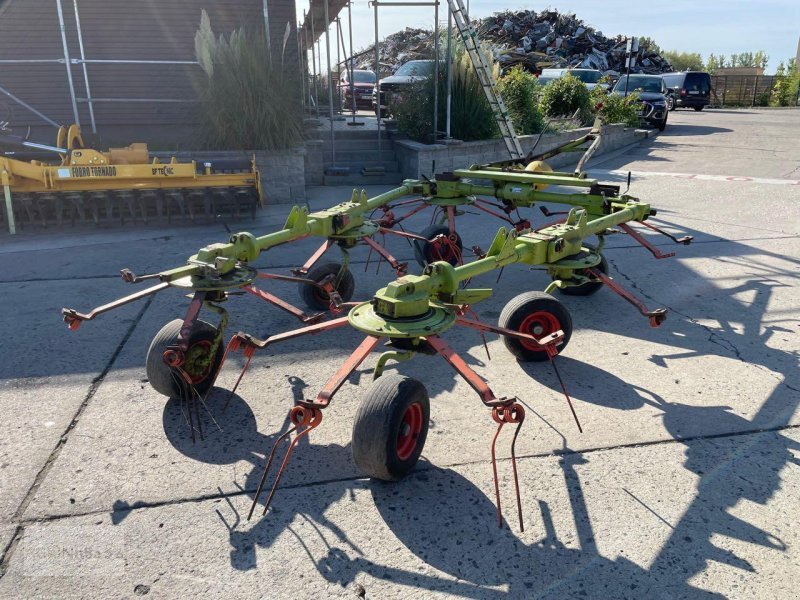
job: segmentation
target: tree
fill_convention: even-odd
[[[769,62],[769,56],[762,50],[760,50],[755,53],[754,60],[755,65],[754,66],[766,69]]]
[[[761,68],[766,68],[769,61],[769,57],[762,49],[754,53],[752,52],[743,52],[736,54],[732,54],[725,66],[730,67]]]
[[[706,63],[706,69],[711,75],[718,69],[724,67],[724,62],[725,58],[724,55],[717,57],[712,52],[709,56]]]
[[[640,36],[638,40],[640,48],[645,49],[651,52],[658,54],[662,54],[662,51],[660,47],[652,38],[648,37],[642,37]]]
[[[788,69],[783,62],[780,63],[776,72],[776,81],[771,93],[770,102],[771,106],[791,106],[797,104],[798,95],[800,94],[800,71],[797,70],[796,60],[793,58],[788,60]]]
[[[671,50],[664,53],[663,54],[669,61],[673,68],[677,71],[683,71],[690,70],[701,71],[705,69],[702,57],[699,53],[678,52],[677,50]]]

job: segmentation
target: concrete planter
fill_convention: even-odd
[[[305,201],[305,156],[306,152],[304,146],[283,151],[276,152],[256,151],[256,163],[260,171],[263,191],[266,204],[300,203]]]

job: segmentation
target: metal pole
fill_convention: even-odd
[[[306,79],[306,85],[308,94],[307,99],[311,99],[311,80],[310,78],[311,72],[309,68],[309,64],[308,57],[309,49],[308,28],[305,26],[307,18],[305,11],[303,21],[304,25],[303,29],[304,39],[304,58],[305,70],[304,74]],[[312,58],[313,60],[313,53]]]
[[[439,72],[439,28],[438,15],[439,3],[438,0],[434,3],[434,83],[433,130],[433,136],[432,143],[436,143],[438,135],[438,94],[439,82],[438,78]]]
[[[311,24],[312,42],[311,49],[313,72],[313,77],[314,101],[317,119],[319,117],[319,95],[317,73],[317,65],[315,53],[316,38],[315,31],[313,11],[313,7],[311,5],[309,11]]]
[[[322,75],[323,69],[322,71],[321,49],[321,36],[317,43],[317,59],[318,69],[317,76],[320,80]],[[319,90],[318,93],[319,95]]]
[[[723,87],[722,102],[722,106],[724,109],[725,105],[725,100],[727,88],[727,76],[723,76],[723,80],[724,82]]]
[[[379,51],[378,42],[379,44],[378,19],[378,4],[373,2],[374,12],[374,43],[375,63],[376,83],[377,95],[376,93],[377,103],[376,113],[377,121],[377,160],[381,162],[381,101]]]
[[[628,93],[628,88],[630,73],[630,59],[633,53],[632,48],[633,48],[631,41],[630,44],[626,44],[626,51],[625,55],[626,59],[626,81],[624,93],[624,97],[627,97]]]
[[[350,49],[349,70],[350,89],[351,93],[353,114],[352,123],[355,124],[356,120],[357,105],[354,93],[354,56],[352,28],[352,9],[351,11],[352,2],[348,2],[347,6],[348,8],[348,20],[349,42]]]
[[[341,59],[340,38],[342,37],[341,26],[341,19],[337,15],[336,19],[337,27],[337,35],[336,37],[337,45],[337,105],[340,106],[340,112],[343,112],[343,107],[341,101],[341,94],[338,93],[340,77],[341,73]]]
[[[298,65],[300,77],[302,100],[302,105],[303,113],[305,114],[307,100],[306,96],[305,65],[307,58],[303,60],[303,43],[300,34],[300,29],[301,25],[298,23],[296,38],[298,57]]]
[[[334,166],[336,163],[336,150],[335,145],[334,122],[333,87],[331,63],[331,54],[330,35],[331,22],[329,18],[329,0],[324,0],[324,16],[326,24],[325,36],[326,44],[326,57],[328,68],[328,85],[329,107],[330,131],[331,141],[332,163]]]
[[[4,170],[2,174],[2,179],[4,191],[6,211],[8,220],[9,233],[12,235],[16,235],[16,230],[12,204],[10,186],[7,172]]]
[[[78,112],[76,96],[73,81],[71,70],[71,65],[65,29],[62,4],[61,0],[57,0],[56,4],[60,27],[64,56],[66,64],[67,77],[70,90],[72,107],[75,123],[80,127],[80,121]]]
[[[18,104],[22,106],[30,111],[54,127],[59,128],[60,126],[59,124],[14,95],[7,90],[0,86],[0,93],[5,95]]]
[[[758,76],[756,75],[754,79],[754,88],[752,104],[751,106],[755,106],[756,104],[758,85]]]
[[[268,58],[270,66],[272,65],[272,51],[270,35],[270,30],[268,10],[268,0],[263,0],[262,4],[263,10],[263,14],[265,30],[266,41],[268,52]]]
[[[448,1],[448,20],[447,43],[446,57],[447,79],[446,117],[446,139],[451,139],[451,114],[452,92],[452,11]]]
[[[85,84],[90,120],[93,134],[97,134],[95,118],[88,76],[87,65],[85,61],[85,56],[79,12],[77,0],[73,0],[74,9],[81,61],[82,68]]]

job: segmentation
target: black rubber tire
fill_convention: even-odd
[[[429,424],[430,404],[427,390],[420,381],[396,374],[389,374],[382,376],[372,383],[358,409],[355,416],[352,434],[352,455],[357,466],[371,478],[389,481],[396,481],[401,479],[413,470],[421,454],[426,440]],[[403,459],[398,456],[397,445],[402,432],[406,411],[414,404],[420,404],[422,414],[421,429],[415,438],[417,442],[410,455]]]
[[[163,355],[169,346],[176,344],[183,323],[183,319],[176,319],[165,324],[152,340],[147,353],[146,364],[146,372],[150,385],[159,393],[170,398],[180,398],[189,394],[188,385],[163,361]],[[201,341],[213,342],[218,332],[217,328],[211,324],[198,319],[189,338],[189,347]],[[223,355],[222,343],[217,348],[216,353],[211,362],[211,366],[204,379],[193,385],[199,394],[204,395],[212,386]]]
[[[586,283],[582,285],[563,288],[558,288],[558,290],[561,294],[569,296],[589,296],[602,289],[604,284],[597,280],[596,282]],[[608,264],[604,256],[601,255],[601,262],[595,267],[604,274],[608,274],[609,271]],[[594,250],[594,246],[586,246],[588,247]]]
[[[420,240],[414,240],[414,247],[415,257],[418,263],[423,267],[428,264],[441,260],[437,255],[434,245],[428,242],[424,242]],[[431,240],[439,235],[449,235],[449,226],[445,224],[435,224],[428,227],[418,234],[427,240]],[[461,253],[463,249],[463,245],[459,234],[456,231],[456,245]],[[455,266],[458,262],[457,257],[453,256],[448,258],[446,261]]]
[[[704,107],[705,106],[695,106],[694,109],[695,111],[699,112],[703,111]]]
[[[670,112],[674,111],[676,108],[676,104],[675,100],[673,96],[669,96],[667,99],[667,107]]]
[[[667,114],[669,113],[665,113],[664,119],[657,126],[658,130],[662,132],[665,130],[667,123]]]
[[[518,295],[506,304],[499,317],[499,327],[520,331],[527,317],[536,313],[545,313],[555,320],[557,327],[545,328],[554,330],[561,329],[564,334],[563,340],[558,346],[558,354],[562,353],[570,340],[573,328],[570,314],[564,305],[554,297],[544,292],[534,291]],[[503,340],[508,350],[523,362],[540,362],[549,360],[546,351],[526,347],[521,340],[504,336]],[[528,330],[523,333],[534,333]]]
[[[328,310],[330,306],[329,295],[313,285],[299,283],[299,292],[302,299],[309,308],[320,311]],[[308,271],[306,278],[313,281],[320,282],[329,274],[337,275],[342,267],[338,262],[326,262],[315,265]],[[336,288],[343,301],[347,302],[352,299],[355,289],[355,281],[350,269],[343,272]]]

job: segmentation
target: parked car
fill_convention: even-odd
[[[352,110],[352,100],[351,93],[353,93],[355,97],[356,108],[363,107],[369,108],[371,106],[372,94],[376,81],[376,77],[374,72],[370,70],[352,70],[352,91],[351,91],[350,70],[345,70],[340,75],[338,87],[339,94],[343,110]]]
[[[636,92],[641,104],[640,119],[645,122],[656,127],[662,132],[666,128],[668,113],[666,95],[666,86],[661,76],[655,75],[634,74],[621,76],[610,93],[625,96]]]
[[[548,80],[542,83],[545,84],[551,80],[562,77],[569,74],[575,77],[584,83],[590,90],[599,85],[605,89],[608,89],[608,85],[604,83],[600,83],[600,79],[604,76],[602,72],[594,69],[576,68],[571,69],[563,68],[548,68],[543,69],[539,78],[541,83],[542,78],[548,78]]]
[[[671,111],[678,107],[692,108],[696,111],[702,111],[704,107],[710,105],[711,85],[711,79],[709,73],[696,71],[689,71],[685,72],[669,73],[662,74],[667,90],[668,109]]]
[[[377,115],[378,109],[378,88],[380,92],[380,109],[382,115],[389,115],[389,104],[393,97],[397,97],[412,84],[419,82],[433,76],[434,72],[434,60],[413,60],[404,64],[391,76],[381,79],[374,88],[372,94],[372,106]]]

